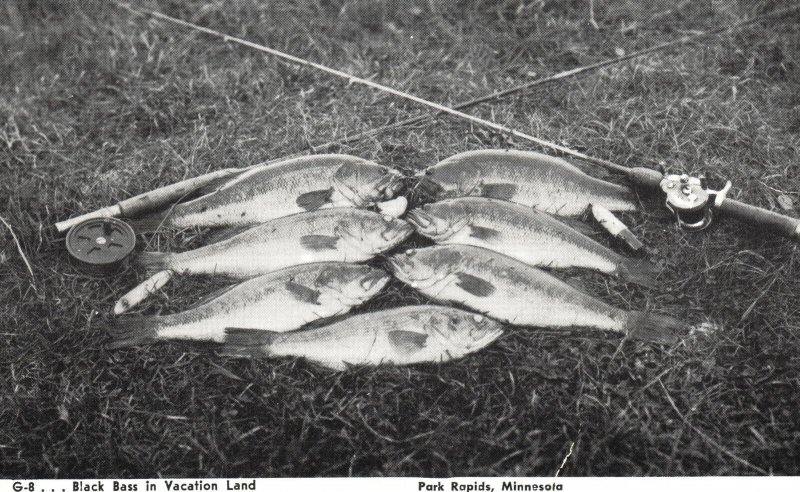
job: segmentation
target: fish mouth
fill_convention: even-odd
[[[383,199],[391,199],[397,196],[404,188],[403,176],[398,172],[393,170],[381,178],[377,185],[377,189],[381,194]]]
[[[374,290],[378,290],[384,286],[388,281],[389,277],[387,273],[381,270],[376,269],[366,274],[361,280],[360,284],[362,289],[366,292],[370,292]]]
[[[473,340],[472,345],[473,350],[485,347],[493,342],[504,333],[502,326],[498,323],[490,319],[486,318],[478,324],[477,334],[474,332],[470,334]]]
[[[397,256],[387,257],[386,265],[388,269],[392,274],[396,274],[401,272],[402,270],[400,261]]]
[[[420,231],[425,231],[435,224],[434,223],[430,215],[419,207],[408,212],[406,216],[406,220],[413,225],[416,229]]]
[[[414,227],[406,221],[400,219],[390,218],[390,222],[393,222],[388,228],[381,233],[383,240],[391,244],[395,244],[407,238],[414,231]]]
[[[387,259],[387,266],[391,273],[397,278],[405,282],[410,280],[410,273],[412,272],[413,268],[405,254],[398,255],[395,255]]]

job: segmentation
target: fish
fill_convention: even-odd
[[[619,309],[573,287],[540,269],[487,249],[469,245],[442,245],[410,250],[389,259],[389,267],[396,278],[436,301],[459,303],[493,318],[515,325],[537,327],[585,327],[622,333],[628,336],[658,343],[675,343],[679,332],[686,329],[684,324],[675,318],[654,313]]]
[[[137,316],[120,318],[107,329],[113,340],[109,345],[111,349],[148,344],[162,340],[183,340],[223,342],[226,327],[235,326],[277,332],[292,331],[314,320],[343,314],[373,297],[383,288],[389,279],[389,273],[366,265],[335,262],[320,262],[293,266],[253,278],[220,291],[214,297],[195,307],[178,313],[156,316]]]
[[[350,208],[333,208],[301,213],[279,218],[253,227],[230,238],[185,252],[142,252],[136,261],[149,274],[164,270],[187,274],[221,275],[236,278],[246,278],[266,273],[293,265],[326,261],[338,261],[354,263],[365,261],[398,245],[413,232],[413,227],[404,220],[362,209]]]
[[[575,216],[583,214],[591,204],[599,204],[612,211],[634,211],[639,207],[635,193],[628,187],[591,177],[572,164],[563,159],[535,152],[510,150],[478,150],[457,154],[427,168],[417,175],[421,190],[436,200],[466,196],[478,196],[510,201],[556,215]]]
[[[487,346],[503,333],[502,324],[481,315],[450,307],[429,305],[396,308],[355,315],[323,327],[285,333],[232,328],[226,330],[222,355],[236,357],[279,357],[288,356],[301,357],[333,370],[344,370],[351,366],[391,364],[402,365],[429,362],[445,362],[463,357]]]
[[[423,205],[407,213],[407,219],[419,233],[440,244],[462,244],[482,247],[511,257],[530,265],[556,269],[571,268],[584,268],[618,277],[622,280],[649,287],[656,287],[659,268],[646,260],[624,257],[572,228],[550,214],[528,207],[510,202],[479,197],[461,197]]]
[[[194,227],[215,227],[249,225],[261,223],[280,217],[324,208],[341,207],[367,208],[383,201],[392,199],[403,189],[402,174],[388,167],[353,156],[334,154],[324,154],[294,158],[272,165],[257,167],[240,175],[213,192],[190,201],[175,205],[172,209],[129,221],[133,228],[140,233],[151,232],[161,227],[176,229]]]

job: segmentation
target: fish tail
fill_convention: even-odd
[[[627,335],[638,339],[665,344],[672,344],[677,342],[679,333],[685,331],[686,325],[679,320],[669,316],[652,313],[637,311],[633,311],[628,313],[624,328]]]
[[[175,253],[155,252],[143,252],[138,255],[137,262],[138,264],[145,269],[147,275],[153,275],[164,270],[168,270],[170,269],[169,265],[174,254]]]
[[[107,331],[113,340],[108,345],[109,349],[146,345],[152,343],[157,340],[158,336],[157,331],[158,323],[156,319],[152,317],[129,317],[118,319],[108,327]]]
[[[617,273],[620,279],[643,286],[651,288],[657,287],[658,283],[656,279],[660,272],[660,268],[646,260],[629,259],[620,263],[618,266]]]
[[[224,345],[221,351],[221,355],[231,357],[254,357],[267,355],[269,352],[269,347],[275,340],[279,333],[265,330],[240,328],[226,328],[223,341]]]
[[[160,228],[168,227],[170,226],[170,222],[167,216],[167,212],[159,212],[142,217],[131,219],[128,222],[138,234],[149,233],[154,232]]]

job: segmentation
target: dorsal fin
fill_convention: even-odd
[[[258,224],[248,224],[244,225],[232,226],[215,230],[206,236],[206,244],[212,244],[224,241],[244,232],[256,226]]]
[[[186,309],[194,309],[198,307],[208,303],[228,292],[241,284],[234,284],[232,285],[226,286],[215,290],[201,297]]]

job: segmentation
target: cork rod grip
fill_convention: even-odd
[[[725,198],[718,209],[724,215],[752,225],[796,240],[800,240],[800,219],[790,217],[768,210],[750,205],[731,199]]]

